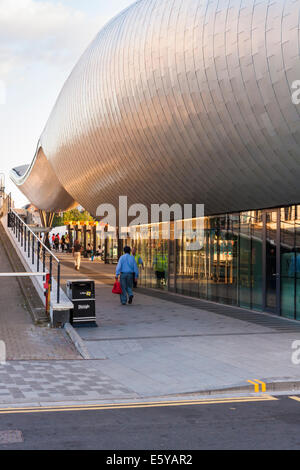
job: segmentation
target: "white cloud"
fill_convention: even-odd
[[[38,40],[53,35],[72,34],[82,26],[86,26],[86,18],[84,13],[65,6],[61,4],[56,4],[49,2],[38,2],[31,0],[0,0],[0,36],[14,41],[19,40]]]
[[[0,78],[4,79],[8,77],[15,68],[29,64],[34,61],[63,64],[74,64],[106,20],[102,17],[90,17],[83,12],[62,4],[49,1],[40,2],[32,0],[0,0]]]

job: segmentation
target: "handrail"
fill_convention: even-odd
[[[10,273],[2,273],[1,271],[0,276],[1,277],[40,277],[44,276],[44,273],[27,273],[29,272],[21,273],[14,273],[16,272]]]
[[[21,222],[27,229],[35,238],[55,260],[56,262],[60,263],[60,261],[52,252],[36,235],[24,221],[12,208],[10,212],[14,214]],[[42,233],[42,230],[41,231]]]
[[[42,276],[47,273],[46,268],[47,254],[49,258],[49,267],[48,271],[50,275],[50,284],[52,288],[53,268],[53,261],[57,262],[57,304],[60,304],[60,295],[61,273],[61,262],[43,242],[38,237],[17,213],[10,207],[8,211],[8,226],[13,229],[13,231],[24,252],[28,254],[28,258],[32,257],[32,265],[36,264],[38,273],[40,272],[40,264],[42,264]],[[36,263],[35,260],[35,252],[36,254]],[[43,230],[41,226],[41,233]],[[36,243],[37,245],[37,251],[36,248]]]

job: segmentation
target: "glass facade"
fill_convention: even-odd
[[[141,236],[138,232],[134,240],[129,239],[123,242],[123,246],[127,244],[132,246],[136,246],[138,255],[139,253],[144,263],[144,268],[140,270],[140,280],[139,284],[144,287],[156,288],[166,290],[168,290],[169,284],[169,253],[170,239],[166,239],[166,233],[164,232],[168,227],[168,225],[163,223],[145,227],[148,233],[148,237]],[[151,237],[151,233],[158,233],[159,235],[157,239]]]
[[[281,214],[280,231],[281,235],[280,254],[280,281],[281,279],[280,288],[281,314],[286,317],[300,319],[300,219],[300,206],[289,208],[285,208],[281,210]]]
[[[135,239],[123,240],[123,245],[128,244],[136,247],[145,264],[140,273],[140,286],[165,290],[184,295],[259,311],[267,311],[293,319],[300,319],[300,206],[291,206],[287,208],[252,211],[204,218],[204,238],[201,246],[193,248],[188,237],[183,234],[181,238],[174,240],[174,223],[171,223],[171,236],[167,240],[164,236],[167,225],[163,223],[146,227],[149,236],[141,238],[137,232]],[[150,238],[153,230],[160,234],[157,239]]]

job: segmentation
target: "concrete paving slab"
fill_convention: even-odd
[[[247,384],[247,379],[289,376],[292,380],[300,380],[300,367],[291,362],[293,340],[300,339],[300,328],[285,330],[284,319],[279,329],[274,327],[271,316],[262,314],[264,321],[258,323],[245,321],[245,312],[240,308],[240,318],[236,318],[236,311],[232,317],[177,303],[177,297],[172,301],[141,294],[137,288],[133,306],[119,306],[119,298],[111,294],[115,267],[83,260],[80,276],[88,277],[96,281],[97,315],[99,329],[81,329],[77,330],[93,358],[106,358],[101,365],[102,370],[118,379],[123,385],[131,387],[139,393],[151,393],[155,390],[161,394],[181,392],[185,393],[205,389],[205,387],[218,388],[224,386],[239,386]],[[74,276],[72,260],[68,255],[62,255],[65,279],[70,275]],[[144,381],[147,377],[150,389],[144,386]]]
[[[259,323],[246,321],[241,309],[241,318],[236,318],[236,309],[233,316],[218,313],[195,306],[183,305],[176,298],[165,300],[136,291],[134,305],[124,307],[120,306],[118,297],[111,294],[114,268],[83,261],[80,274],[74,273],[72,256],[63,254],[62,259],[63,264],[62,277],[64,283],[71,278],[91,277],[96,283],[97,315],[98,328],[81,328],[75,329],[92,359],[86,360],[44,360],[10,361],[0,368],[0,405],[12,405],[50,403],[80,403],[100,401],[141,400],[156,397],[209,395],[220,390],[233,390],[248,393],[254,389],[247,381],[252,378],[266,381],[269,387],[278,389],[282,386],[300,387],[300,366],[292,362],[292,343],[300,338],[300,330],[289,325],[288,330],[274,325],[270,316],[265,316],[266,321]],[[38,346],[47,342],[46,336],[35,342],[35,331],[30,329],[31,340]],[[28,326],[25,321],[22,326],[24,332]]]

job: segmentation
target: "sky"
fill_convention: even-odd
[[[28,201],[9,179],[9,170],[14,167],[31,163],[36,149],[37,143],[57,98],[66,80],[82,54],[103,26],[118,13],[135,1],[133,0],[0,0],[0,173],[5,172],[7,192],[12,192],[17,207],[21,207]]]

